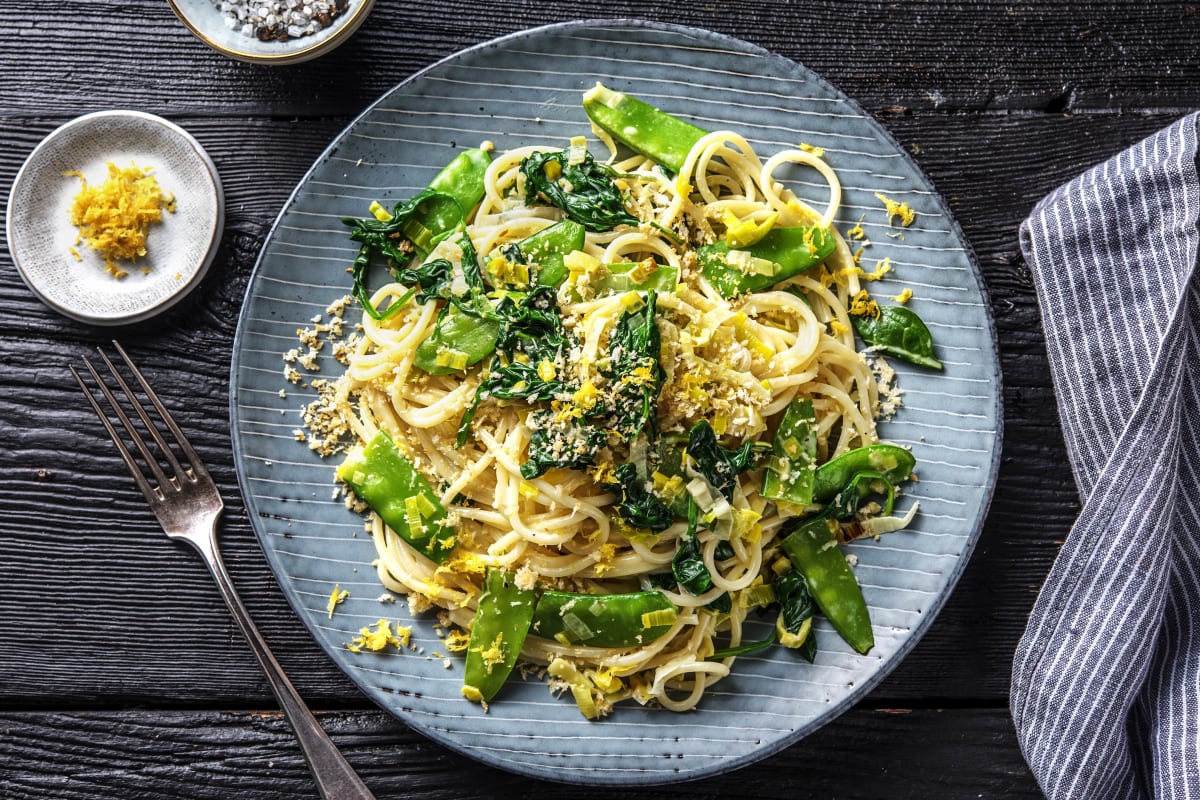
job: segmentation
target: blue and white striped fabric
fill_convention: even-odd
[[[1021,245],[1036,280],[1056,394],[1070,460],[1083,502],[1082,511],[1041,592],[1014,658],[1011,705],[1022,751],[1049,798],[1200,798],[1200,503],[1200,278],[1197,274],[1200,192],[1196,161],[1200,115],[1192,115],[1100,165],[1043,199],[1021,228]]]

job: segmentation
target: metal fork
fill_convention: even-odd
[[[375,798],[318,723],[269,649],[238,596],[218,550],[215,526],[224,507],[218,489],[198,456],[153,390],[118,342],[112,343],[165,425],[184,457],[181,463],[140,400],[103,350],[97,350],[116,384],[149,433],[171,472],[167,474],[113,391],[87,357],[83,359],[84,366],[151,472],[152,478],[147,477],[96,396],[74,366],[69,367],[116,446],[169,538],[186,540],[202,556],[234,618],[268,678],[273,691],[300,744],[301,749],[323,798],[338,800],[371,800]]]

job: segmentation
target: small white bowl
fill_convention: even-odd
[[[217,170],[206,152],[189,133],[162,118],[141,112],[116,110],[92,113],[68,122],[48,135],[32,152],[14,179],[7,210],[7,242],[19,274],[32,291],[50,307],[71,318],[96,325],[122,325],[147,319],[173,306],[200,282],[215,257],[224,226],[224,199]],[[105,270],[103,258],[83,243],[75,244],[79,231],[70,222],[70,207],[81,186],[79,178],[65,173],[72,170],[83,174],[89,185],[98,185],[106,178],[108,161],[125,168],[131,162],[151,170],[163,191],[175,195],[176,212],[163,214],[161,223],[154,224],[147,235],[147,255],[125,269],[128,274],[119,280]],[[74,247],[81,260],[71,255]]]
[[[210,0],[169,0],[169,4],[180,19],[200,40],[219,52],[236,59],[254,63],[280,65],[306,61],[333,50],[349,38],[370,13],[375,0],[350,0],[347,10],[335,17],[330,25],[313,34],[281,41],[263,41],[229,26],[225,14]]]

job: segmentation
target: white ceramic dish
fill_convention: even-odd
[[[224,201],[217,169],[200,144],[183,129],[159,117],[136,111],[101,111],[80,117],[53,131],[34,149],[15,178],[7,209],[7,240],[17,270],[29,288],[50,307],[71,318],[97,325],[118,325],[139,322],[172,307],[200,282],[214,258],[223,231]],[[161,188],[176,197],[176,213],[164,213],[162,222],[153,226],[148,235],[146,256],[127,269],[128,274],[119,280],[105,270],[102,256],[82,244],[75,246],[78,230],[70,223],[69,209],[82,184],[69,171],[81,172],[91,186],[102,182],[107,174],[107,162],[151,168]],[[81,260],[71,255],[73,245]]]
[[[169,4],[180,19],[200,40],[219,52],[236,59],[254,63],[277,65],[298,63],[312,59],[331,51],[349,39],[370,13],[375,0],[350,0],[347,10],[335,17],[329,26],[311,35],[279,41],[262,41],[229,26],[224,13],[217,8],[211,0],[169,0]]]

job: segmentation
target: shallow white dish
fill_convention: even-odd
[[[200,282],[214,258],[223,231],[224,201],[217,169],[200,144],[182,128],[156,116],[136,111],[115,110],[92,113],[68,122],[48,135],[32,152],[14,180],[7,211],[7,240],[14,262],[24,282],[46,304],[68,317],[98,325],[119,325],[141,321],[172,307]],[[83,174],[91,186],[104,182],[108,161],[124,167],[133,162],[152,171],[162,189],[176,197],[176,213],[164,213],[162,222],[153,226],[148,235],[146,256],[127,269],[128,274],[120,280],[105,271],[103,257],[83,244],[75,245],[78,229],[70,223],[69,209],[81,185],[79,178],[65,173],[75,171]],[[72,256],[72,246],[82,259]]]
[[[313,34],[283,41],[263,41],[229,26],[224,13],[217,8],[211,0],[168,0],[172,9],[184,24],[203,42],[219,52],[236,59],[254,63],[279,65],[303,62],[333,50],[349,39],[370,13],[375,0],[350,0],[347,10],[334,18],[331,25]]]

